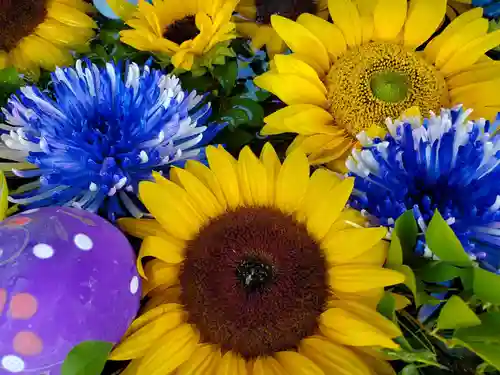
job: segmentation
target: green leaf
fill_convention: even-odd
[[[399,372],[399,375],[420,375],[420,373],[417,366],[414,364],[410,364],[406,366]]]
[[[383,349],[382,352],[386,355],[392,360],[401,360],[408,363],[421,363],[438,367],[443,367],[436,361],[436,356],[433,352],[426,350],[414,350],[416,351],[397,350]]]
[[[403,265],[403,252],[400,240],[395,230],[394,232],[393,230],[390,246],[388,251],[386,263],[386,267],[393,269],[394,268]]]
[[[8,191],[7,181],[3,172],[0,172],[0,221],[5,219],[7,215],[8,205],[8,200],[7,200],[9,192]]]
[[[443,261],[449,262],[456,265],[467,266],[471,266],[472,262],[467,254],[464,250],[460,242],[453,231],[446,222],[438,211],[436,210],[425,235],[427,244],[432,252],[436,255]]]
[[[500,312],[490,312],[479,315],[479,319],[481,320],[481,325],[473,327],[466,328],[462,328],[455,331],[454,338],[469,342],[477,342],[481,343],[485,342],[492,343],[500,345]]]
[[[400,241],[405,259],[405,261],[407,256],[413,256],[414,252],[413,251],[417,240],[418,228],[412,210],[409,210],[402,215],[396,220],[395,225],[395,230],[397,234]],[[406,260],[405,263],[409,263]]]
[[[391,293],[386,291],[384,294],[377,307],[377,310],[384,316],[392,321],[396,320],[395,319],[396,303],[395,299]]]
[[[238,97],[233,97],[235,98],[231,98],[230,103],[233,109],[242,110],[246,112],[247,118],[247,125],[252,126],[256,126],[260,127],[263,125],[264,113],[262,106],[255,101],[250,99]]]
[[[97,341],[85,341],[73,348],[68,355],[62,366],[61,373],[63,375],[100,375],[108,358],[110,352],[113,347],[113,344],[109,342]]]
[[[0,86],[8,85],[9,86],[17,86],[21,85],[23,81],[22,80],[19,74],[15,68],[8,68],[4,69],[0,69]]]
[[[498,370],[500,370],[500,344],[496,344],[475,342],[462,341],[462,344]]]
[[[427,282],[435,283],[439,283],[451,280],[458,277],[461,277],[463,273],[470,272],[470,270],[456,267],[448,263],[440,261],[431,261],[418,272],[418,276],[423,280]]]
[[[394,270],[398,271],[405,275],[405,279],[404,284],[405,285],[409,288],[412,293],[415,300],[417,299],[417,284],[415,276],[413,271],[409,266],[405,265],[400,265],[402,266],[396,267],[395,266]]]
[[[476,296],[484,302],[487,302],[495,304],[500,305],[500,276],[482,269],[480,268],[474,268],[473,290]]]
[[[437,323],[438,329],[453,329],[476,326],[481,324],[481,320],[479,318],[459,296],[453,295],[446,303],[441,310]]]
[[[220,65],[215,68],[213,74],[215,78],[219,81],[226,95],[226,96],[230,94],[232,90],[235,86],[238,73],[238,66],[237,61],[234,60],[224,65]]]

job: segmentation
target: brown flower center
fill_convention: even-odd
[[[291,19],[296,20],[301,13],[308,13],[315,14],[317,10],[317,0],[255,0],[257,13],[256,18],[256,22],[264,24],[270,24],[270,19],[272,15],[277,14]]]
[[[167,39],[176,43],[179,45],[188,40],[194,39],[199,33],[195,20],[195,16],[191,15],[176,21],[172,24],[167,27],[163,35]]]
[[[330,111],[334,117],[336,123],[344,128],[353,136],[373,125],[383,126],[387,117],[397,118],[408,108],[418,106],[423,115],[427,115],[430,110],[437,111],[449,104],[448,90],[444,78],[438,70],[416,53],[396,44],[372,42],[349,50],[334,63],[327,77],[327,86],[329,90]]]
[[[295,348],[303,338],[312,335],[316,331],[318,317],[324,310],[328,294],[325,259],[319,246],[308,233],[304,225],[275,209],[267,208],[240,208],[214,219],[203,228],[195,239],[189,242],[186,249],[186,257],[180,273],[181,299],[188,313],[189,321],[197,327],[204,341],[221,346],[223,350],[231,350],[239,353],[247,359]]]
[[[0,0],[0,25],[2,29],[0,36],[0,51],[11,51],[16,47],[20,40],[34,32],[38,25],[44,21],[47,15],[47,0]]]

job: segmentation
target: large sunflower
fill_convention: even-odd
[[[54,70],[56,66],[63,66],[70,65],[73,60],[71,51],[85,49],[89,41],[94,35],[93,29],[97,27],[93,19],[87,15],[94,9],[91,5],[82,0],[8,0],[0,2],[0,24],[2,28],[0,35],[0,69],[13,66],[22,72],[31,74],[33,78],[38,77],[40,67],[49,70]]]
[[[474,117],[494,118],[500,109],[498,93],[500,63],[489,59],[483,54],[500,43],[500,30],[488,34],[488,20],[482,18],[482,9],[477,8],[461,14],[440,34],[429,42],[421,52],[415,50],[425,44],[442,22],[446,9],[446,0],[413,0],[408,8],[407,0],[380,0],[372,2],[372,10],[366,9],[360,0],[357,6],[352,0],[329,0],[329,8],[334,24],[310,14],[302,14],[295,22],[280,16],[271,16],[272,26],[293,51],[293,55],[276,55],[270,71],[255,79],[256,84],[278,96],[288,106],[267,117],[262,133],[267,135],[288,132],[299,133],[289,150],[300,148],[309,155],[311,163],[324,163],[337,160],[336,167],[340,165],[356,142],[356,136],[361,130],[371,129],[375,133],[385,131],[384,122],[388,117],[397,118],[408,109],[418,107],[424,114],[460,103],[474,110]]]
[[[310,178],[309,165],[305,154],[298,152],[290,154],[282,166],[271,144],[266,144],[259,160],[246,146],[236,161],[222,148],[207,147],[209,168],[196,161],[188,161],[185,169],[171,169],[171,181],[156,175],[156,182],[145,182],[140,185],[139,196],[156,220],[123,219],[120,224],[128,233],[145,238],[138,259],[138,270],[146,279],[144,292],[150,299],[143,312],[131,326],[126,336],[113,352],[111,358],[118,360],[133,359],[125,374],[167,375],[174,372],[178,375],[282,375],[329,374],[362,375],[393,373],[389,364],[377,358],[374,348],[397,348],[392,339],[400,334],[399,329],[375,310],[384,287],[402,282],[405,277],[394,271],[382,268],[386,253],[385,228],[364,228],[354,223],[359,221],[359,214],[344,208],[353,187],[353,179],[341,180],[327,170],[317,170]],[[153,258],[143,268],[142,259]]]
[[[284,51],[286,47],[284,42],[272,27],[270,21],[271,16],[275,14],[279,14],[295,21],[299,15],[303,13],[310,13],[315,14],[325,19],[328,19],[328,0],[241,0],[236,10],[237,14],[234,16],[237,30],[243,35],[252,39],[252,46],[256,49],[261,49],[265,44],[268,54],[271,56]]]
[[[122,41],[141,51],[148,51],[171,58],[172,64],[177,68],[185,70],[199,69],[214,63],[220,63],[220,57],[228,54],[227,42],[236,37],[235,26],[230,20],[238,0],[154,0],[152,4],[145,0],[139,0],[138,7],[126,22],[132,29],[120,31]]]

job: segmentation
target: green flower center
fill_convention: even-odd
[[[404,73],[392,71],[385,71],[374,74],[370,81],[370,87],[372,92],[375,97],[385,102],[392,103],[396,103],[405,99],[408,93],[409,83],[408,77]]]

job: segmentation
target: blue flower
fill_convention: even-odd
[[[484,16],[491,19],[495,19],[500,17],[500,1],[498,0],[472,0],[472,5],[475,7],[483,7],[484,11]]]
[[[204,159],[204,145],[210,142],[223,125],[204,126],[211,113],[210,104],[203,104],[203,97],[183,90],[177,77],[165,74],[146,65],[142,69],[135,63],[118,64],[108,63],[103,68],[78,60],[75,68],[59,68],[53,73],[50,84],[51,92],[43,92],[37,87],[29,86],[21,88],[18,95],[11,96],[3,112],[6,124],[0,124],[2,144],[0,148],[0,157],[20,162],[19,167],[12,170],[16,176],[38,179],[23,186],[9,198],[11,202],[23,205],[28,209],[52,205],[74,206],[94,212],[99,210],[112,219],[130,214],[137,217],[143,214],[136,194],[139,181],[152,179],[152,171],[167,171],[169,166],[181,164],[187,159]]]
[[[356,176],[351,205],[365,213],[380,225],[392,226],[397,218],[411,208],[423,233],[436,208],[452,227],[471,258],[490,270],[498,271],[500,263],[500,137],[493,135],[498,122],[491,124],[487,120],[466,121],[471,110],[463,111],[460,106],[453,109],[443,109],[438,117],[431,113],[430,119],[406,118],[402,121],[386,121],[389,132],[383,140],[379,138],[370,139],[364,132],[358,135],[363,149],[353,151],[346,164],[352,176]],[[427,256],[433,255],[421,240],[417,251]]]

